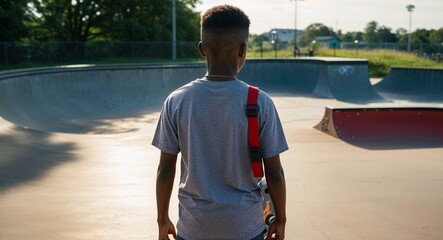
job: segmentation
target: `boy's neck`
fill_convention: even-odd
[[[213,75],[207,74],[202,78],[209,81],[231,81],[236,80],[238,79],[234,76],[222,75]]]
[[[232,61],[212,61],[208,59],[208,67],[207,72],[204,77],[204,79],[214,81],[219,81],[236,80],[237,70],[235,64],[234,65]]]

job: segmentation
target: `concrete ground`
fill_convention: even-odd
[[[20,128],[0,118],[0,239],[11,240],[38,239],[156,239],[157,232],[155,198],[155,180],[159,151],[150,145],[159,113],[155,112],[135,118],[111,120],[112,124],[101,134],[75,134],[42,132]],[[287,221],[286,239],[313,240],[333,239],[428,240],[443,239],[443,148],[383,150],[367,150],[350,145],[312,128],[321,120],[325,105],[337,107],[349,105],[330,99],[310,98],[288,95],[281,96],[274,94],[273,98],[281,117],[290,147],[281,157],[287,180]],[[170,215],[173,221],[177,221],[176,183],[171,203]],[[127,131],[113,131],[110,127],[131,129]]]

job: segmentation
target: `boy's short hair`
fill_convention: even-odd
[[[213,7],[205,12],[201,17],[201,40],[207,44],[213,45],[218,48],[223,47],[234,46],[232,44],[244,42],[244,39],[248,37],[249,33],[250,20],[246,14],[240,9],[234,6],[228,5],[221,5]]]

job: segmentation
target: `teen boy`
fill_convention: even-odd
[[[198,46],[200,53],[207,61],[207,71],[206,75],[174,91],[165,101],[152,144],[161,150],[156,187],[159,235],[159,239],[169,239],[169,234],[178,239],[197,240],[221,239],[226,240],[256,240],[263,239],[264,225],[260,191],[257,184],[260,179],[253,176],[249,158],[246,108],[248,85],[236,78],[237,73],[241,70],[245,62],[250,21],[241,9],[227,5],[212,7],[201,18],[201,41]],[[280,161],[279,154],[288,148],[278,115],[272,101],[266,93],[260,91],[258,98],[261,153],[264,159],[265,173],[269,190],[276,212],[276,218],[270,228],[266,239],[284,239],[286,219],[285,207],[286,195],[284,174]],[[176,169],[177,155],[181,151],[181,172],[179,190],[179,219],[177,224],[178,236],[168,214],[170,200]]]

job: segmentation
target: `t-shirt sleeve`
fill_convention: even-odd
[[[260,125],[260,143],[262,156],[265,158],[273,157],[289,149],[278,114],[273,102],[270,97],[263,93],[264,99],[263,104],[260,104],[260,113],[259,117]]]
[[[171,108],[168,101],[165,102],[162,108],[160,116],[154,136],[152,141],[152,145],[164,152],[172,154],[178,154],[180,151],[179,143],[178,139],[177,128],[173,121]]]

